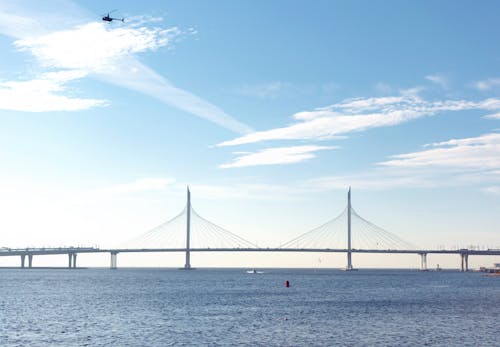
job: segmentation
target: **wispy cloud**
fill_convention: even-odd
[[[307,95],[319,95],[317,94],[329,95],[333,94],[339,87],[337,84],[330,82],[331,83],[313,84],[299,84],[283,81],[271,81],[271,82],[252,84],[247,84],[234,88],[233,92],[239,95],[262,99],[276,99],[280,97],[293,97]]]
[[[394,89],[390,84],[383,82],[379,82],[375,84],[374,89],[377,93],[385,95],[393,94],[394,93]]]
[[[136,15],[132,16],[127,16],[126,20],[129,26],[134,27],[139,27],[153,23],[159,23],[163,22],[164,18],[159,16],[145,15]]]
[[[442,87],[443,88],[447,88],[448,86],[448,79],[442,75],[438,74],[431,74],[433,75],[428,75],[424,77],[429,81]]]
[[[235,89],[236,93],[241,95],[254,97],[261,98],[271,98],[271,99],[275,98],[285,89],[290,88],[290,84],[288,83],[276,81],[266,83],[254,85],[244,85]]]
[[[253,131],[250,127],[227,114],[217,106],[193,94],[175,86],[165,78],[143,64],[133,59],[127,59],[128,62],[115,66],[115,70],[107,72],[103,72],[99,77],[103,79],[108,83],[112,83],[124,87],[144,93],[157,99],[168,105],[172,106],[203,118],[230,130],[241,134],[245,134]]]
[[[84,74],[77,71],[60,71],[58,72],[44,73],[35,79],[23,81],[16,81],[0,82],[0,109],[6,109],[19,111],[36,112],[61,111],[73,111],[82,110],[98,106],[103,106],[107,105],[107,101],[88,98],[82,98],[64,95],[69,94],[67,82],[81,78]]]
[[[259,142],[269,140],[320,140],[331,139],[340,135],[367,130],[372,128],[392,126],[420,118],[435,115],[441,112],[471,110],[471,109],[496,110],[500,109],[500,99],[492,98],[480,101],[456,100],[448,100],[428,101],[418,96],[418,90],[407,90],[396,96],[348,99],[333,105],[309,111],[300,112],[292,115],[296,123],[285,127],[256,132],[231,140],[220,143],[218,146],[232,146]]]
[[[239,156],[231,163],[219,165],[222,168],[230,168],[254,166],[284,164],[291,164],[305,161],[316,157],[315,152],[322,150],[329,150],[337,148],[332,146],[295,146],[291,147],[268,148],[254,153],[246,153]]]
[[[425,145],[421,151],[395,155],[363,171],[334,176],[322,176],[294,182],[270,183],[243,182],[239,180],[222,184],[190,184],[198,196],[209,199],[282,200],[299,199],[305,195],[327,190],[345,190],[349,185],[364,190],[380,190],[413,188],[456,187],[460,186],[475,187],[488,194],[498,194],[500,185],[500,133],[491,133],[475,137],[449,140]],[[104,186],[77,193],[78,200],[92,201],[96,199],[105,200],[139,196],[150,193],[155,194],[167,192],[181,194],[185,188],[185,184],[170,177],[144,177],[133,181]],[[272,148],[253,153],[241,153],[240,157],[228,166],[268,165],[265,162],[285,164],[313,158],[316,151],[333,149],[336,147],[318,146],[298,146],[296,147]]]
[[[426,188],[435,187],[455,187],[460,186],[477,187],[481,190],[490,193],[496,193],[500,182],[500,133],[491,133],[476,137],[456,139],[424,145],[424,150],[391,156],[388,160],[380,162],[375,166],[362,172],[339,176],[327,176],[311,179],[302,184],[310,189],[343,189],[347,186],[352,185],[359,189],[379,190],[422,187]]]
[[[121,25],[107,25],[101,22],[89,21],[78,24],[55,25],[51,22],[65,22],[65,17],[59,18],[47,15],[45,23],[38,21],[35,12],[26,13],[21,7],[10,6],[6,9],[0,5],[0,16],[6,23],[0,24],[0,33],[17,38],[14,44],[18,50],[31,53],[39,64],[50,72],[73,71],[79,76],[74,79],[90,76],[150,95],[169,105],[210,121],[233,131],[243,134],[253,131],[250,127],[238,121],[213,104],[189,92],[174,86],[170,81],[138,61],[135,56],[143,52],[157,50],[162,47],[171,47],[172,43],[184,33],[177,27],[163,28],[155,25],[159,24],[158,18],[139,17]],[[64,91],[63,84],[69,81],[61,81],[50,90],[42,89],[38,90],[40,97],[51,96],[53,102],[59,101],[62,109],[69,109],[63,106],[69,102],[62,96]],[[11,86],[24,81],[10,81],[3,84],[3,88],[9,88],[8,92],[12,93],[18,90]],[[94,102],[80,103],[80,109],[102,104],[89,99]],[[45,78],[43,74],[34,78],[32,85],[40,85],[38,81]],[[10,103],[3,103],[0,108],[10,108]],[[74,10],[73,15],[79,13],[84,17],[82,11]],[[52,97],[56,88],[59,98]],[[188,30],[188,34],[192,34],[193,30]]]
[[[485,91],[490,90],[496,87],[500,87],[500,78],[489,78],[489,79],[477,81],[473,83],[473,87],[479,90]]]
[[[483,118],[488,119],[500,119],[500,112],[498,113],[490,114],[483,116]]]
[[[423,167],[427,168],[432,167],[474,169],[486,170],[493,169],[500,170],[500,133],[492,133],[477,137],[458,139],[453,139],[448,141],[431,144],[427,146],[432,148],[417,152],[396,155],[392,156],[393,159],[379,163],[379,165],[394,167]]]
[[[147,51],[153,51],[170,43],[174,37],[180,35],[180,30],[175,27],[166,29],[142,27],[137,28],[121,27],[111,28],[104,23],[90,22],[70,29],[56,31],[43,35],[17,40],[13,43],[19,50],[30,52],[44,66],[57,69],[67,69],[83,71],[90,73],[99,73],[115,69],[114,65],[119,64],[121,59],[126,56]]]

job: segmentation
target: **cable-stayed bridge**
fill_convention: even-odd
[[[352,253],[418,254],[421,258],[420,270],[427,270],[427,254],[456,254],[460,256],[460,271],[468,271],[468,255],[500,255],[500,249],[442,249],[438,250],[422,249],[381,228],[360,216],[351,206],[351,191],[349,187],[347,206],[338,216],[323,224],[313,229],[275,247],[262,247],[239,236],[209,221],[198,214],[191,205],[191,192],[187,189],[187,202],[185,208],[178,215],[166,222],[124,243],[121,247],[103,249],[94,247],[44,248],[0,248],[0,256],[21,256],[21,267],[25,268],[25,259],[28,258],[28,268],[32,267],[34,255],[68,254],[68,268],[75,268],[77,255],[81,253],[110,253],[110,268],[117,269],[117,254],[122,253],[185,252],[185,263],[183,269],[191,269],[191,252],[290,252],[345,253],[347,257],[346,271],[354,270],[352,259]]]

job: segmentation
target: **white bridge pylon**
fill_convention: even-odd
[[[258,249],[259,246],[213,223],[200,216],[193,208],[191,204],[191,196],[189,188],[187,188],[187,202],[185,207],[177,216],[145,233],[129,241],[124,244],[125,248],[144,249],[185,249],[186,257],[185,269],[191,269],[190,258],[191,249]]]
[[[351,199],[351,188],[349,188],[346,208],[336,217],[325,223],[291,240],[280,245],[281,249],[311,249],[344,250],[347,255],[347,262],[345,270],[349,271],[354,269],[352,263],[352,255],[353,251],[365,250],[376,251],[384,251],[413,250],[417,249],[414,245],[387,231],[370,222],[362,217],[352,208]]]
[[[177,216],[145,233],[129,241],[122,246],[127,249],[146,249],[150,250],[159,249],[182,250],[186,256],[185,269],[191,269],[190,254],[192,250],[249,250],[256,251],[260,249],[269,251],[269,247],[263,248],[201,217],[192,207],[190,191],[187,187],[187,202],[185,207]],[[393,234],[360,217],[351,206],[351,191],[349,187],[347,206],[339,215],[331,220],[272,249],[278,251],[304,250],[325,251],[337,250],[347,252],[347,263],[346,270],[353,270],[351,254],[353,250],[415,250],[416,247]]]

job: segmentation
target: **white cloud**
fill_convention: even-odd
[[[265,149],[254,153],[242,154],[235,159],[232,163],[219,165],[222,168],[229,168],[242,167],[266,165],[289,164],[301,162],[316,157],[315,152],[322,150],[327,150],[334,149],[337,147],[327,146],[295,146],[293,147],[282,147]]]
[[[296,113],[293,117],[298,122],[285,127],[251,133],[238,138],[220,143],[218,146],[229,146],[246,144],[269,140],[321,140],[330,139],[353,132],[363,131],[371,128],[391,126],[410,121],[421,117],[432,116],[440,112],[469,110],[473,109],[492,110],[500,109],[500,99],[494,98],[486,99],[478,102],[463,100],[426,101],[417,95],[418,90],[408,90],[403,92],[398,96],[386,97],[349,99],[333,105],[313,110]]]
[[[292,87],[288,83],[277,81],[276,81],[255,85],[245,85],[236,89],[236,93],[246,96],[261,98],[276,98],[284,89]]]
[[[381,94],[388,95],[386,94],[391,94],[394,92],[394,88],[390,85],[388,83],[382,82],[377,82],[374,87],[375,91]]]
[[[319,84],[302,84],[280,81],[271,81],[271,82],[252,84],[245,84],[235,88],[232,91],[237,94],[242,96],[263,99],[276,99],[280,97],[291,98],[308,95],[332,95],[340,88],[336,83],[330,82]]]
[[[433,83],[434,83],[442,87],[443,88],[447,88],[448,84],[448,80],[443,76],[438,74],[435,74],[431,75],[427,75],[425,78]]]
[[[493,113],[495,114],[490,114],[483,116],[483,118],[488,119],[500,119],[500,113]]]
[[[23,51],[30,52],[43,67],[52,71],[70,70],[80,72],[84,76],[94,76],[104,81],[141,92],[156,98],[164,103],[215,123],[230,130],[243,134],[253,131],[250,127],[238,121],[213,104],[189,92],[176,87],[168,80],[137,60],[134,55],[147,51],[153,51],[163,47],[170,47],[173,41],[184,34],[176,27],[169,28],[151,27],[147,24],[158,22],[158,18],[138,18],[119,26],[94,21],[85,23],[68,25],[66,16],[44,15],[44,23],[37,20],[39,13],[27,13],[21,8],[10,5],[7,12],[0,6],[4,11],[0,19],[4,19],[8,24],[0,24],[0,33],[15,37],[15,47]],[[50,98],[51,103],[60,103],[63,110],[68,101],[60,95],[63,89],[59,89],[59,98]],[[81,10],[72,9],[72,15],[80,19]],[[47,93],[40,92],[39,98],[47,96]],[[187,34],[192,35],[194,30],[188,30]],[[4,104],[2,108],[7,108],[10,104]],[[38,76],[35,80],[42,79]],[[35,3],[36,8],[40,4]],[[91,103],[86,107],[92,107]],[[6,82],[15,83],[20,81]],[[61,83],[57,86],[62,87]]]
[[[155,23],[160,23],[163,21],[163,17],[157,17],[150,15],[137,15],[133,16],[129,16],[125,18],[126,21],[128,26],[135,27],[140,27],[148,24]]]
[[[499,87],[500,85],[500,78],[490,78],[488,79],[474,82],[473,85],[476,89],[484,91],[494,89],[492,88]]]
[[[482,136],[444,141],[425,145],[423,151],[395,155],[389,160],[380,162],[377,166],[359,173],[352,173],[342,176],[328,176],[311,179],[303,184],[311,189],[343,189],[350,184],[358,189],[381,190],[396,188],[473,186],[492,194],[498,192],[500,180],[500,133],[490,133]]]
[[[83,74],[77,71],[58,71],[60,72],[46,73],[33,80],[0,82],[0,109],[5,109],[18,111],[37,112],[60,111],[73,111],[82,110],[98,106],[104,106],[108,103],[104,100],[64,96],[63,93],[68,93],[67,83],[82,77]]]
[[[379,165],[395,167],[423,167],[425,168],[434,167],[472,169],[486,170],[487,169],[500,169],[500,133],[492,133],[473,138],[455,139],[429,145],[434,148],[416,152],[392,156],[392,160],[381,162]]]
[[[79,70],[96,73],[112,70],[122,57],[132,54],[157,49],[167,45],[176,36],[180,34],[180,30],[175,27],[167,29],[141,27],[137,28],[118,27],[111,29],[103,23],[92,22],[69,29],[53,32],[43,35],[14,41],[15,46],[20,50],[29,51],[44,65],[53,68]]]

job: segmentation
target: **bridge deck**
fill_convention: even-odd
[[[71,248],[48,248],[0,249],[0,256],[33,255],[48,255],[86,253],[146,253],[169,252],[186,252],[187,248],[140,248],[136,249],[128,248],[107,248],[109,249],[69,247]],[[480,250],[459,249],[453,250],[442,250],[420,249],[405,250],[389,249],[351,249],[352,253],[396,254],[457,254],[480,255],[500,255],[500,250],[496,249]],[[288,252],[319,253],[346,253],[348,249],[311,248],[281,248],[190,248],[189,252]]]

